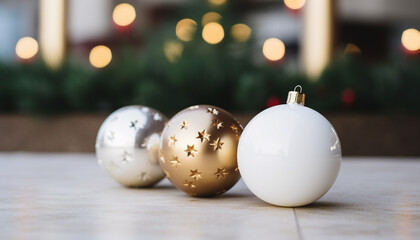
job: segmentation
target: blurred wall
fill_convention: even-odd
[[[337,5],[338,9],[337,9],[341,19],[346,20],[354,21],[373,22],[389,22],[387,23],[406,21],[420,21],[420,1],[416,0],[339,0]]]
[[[14,59],[15,55],[15,45],[18,40],[23,36],[30,36],[35,38],[37,37],[38,1],[36,0],[27,1],[25,0],[1,0],[0,3],[0,60],[9,60]]]
[[[112,18],[110,17],[112,14],[112,0],[70,0],[69,2],[68,25],[69,41],[72,43],[81,43],[81,42],[97,40],[105,37],[109,34],[111,30]]]

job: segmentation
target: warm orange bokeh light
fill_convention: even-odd
[[[411,28],[406,30],[405,30],[402,35],[401,40],[403,47],[410,51],[419,51],[420,49],[420,33],[417,29]]]
[[[183,49],[184,47],[182,42],[171,40],[164,43],[164,53],[168,61],[172,63],[176,62],[182,55]]]
[[[277,61],[283,58],[285,54],[285,47],[284,43],[280,40],[276,38],[270,38],[265,41],[263,47],[263,53],[266,58],[271,61]]]
[[[197,27],[197,23],[194,20],[186,18],[179,21],[176,26],[176,34],[179,39],[187,42],[192,40],[196,31]]]
[[[232,26],[231,31],[231,35],[233,39],[239,42],[247,42],[250,37],[251,33],[251,29],[249,26],[239,23],[241,24],[236,24]]]
[[[122,26],[123,27],[132,24],[136,17],[136,13],[135,8],[131,5],[127,3],[121,3],[114,8],[113,15],[113,20],[118,26]]]
[[[24,59],[24,60],[33,58],[38,52],[39,48],[38,46],[38,42],[34,39],[30,37],[23,37],[17,42],[15,50],[16,54],[19,58]]]
[[[103,45],[101,45],[94,47],[91,51],[89,57],[90,62],[92,65],[93,66],[97,68],[102,68],[106,66],[111,62],[112,58],[112,54],[111,50],[107,47]]]
[[[297,10],[301,8],[305,5],[306,1],[307,0],[284,0],[284,4],[290,9],[295,10]]]
[[[218,6],[225,4],[227,0],[208,0],[211,5]]]
[[[357,45],[350,43],[348,43],[345,48],[344,53],[345,55],[352,54],[361,54],[361,50]]]
[[[205,25],[202,32],[202,36],[205,41],[210,44],[215,44],[219,43],[223,40],[224,36],[224,32],[223,27],[218,23],[212,22]]]
[[[202,26],[204,26],[209,23],[212,22],[219,22],[222,17],[219,13],[215,12],[209,12],[205,14],[204,14],[202,18]]]

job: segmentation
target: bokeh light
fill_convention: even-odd
[[[206,26],[205,25],[211,22],[219,22],[222,17],[223,16],[216,12],[209,12],[205,14],[204,14],[202,18],[202,26]]]
[[[356,45],[352,43],[348,43],[345,48],[344,50],[344,54],[346,55],[361,54],[361,49]]]
[[[273,61],[278,61],[284,57],[285,53],[285,47],[284,43],[280,40],[276,38],[270,38],[265,41],[263,47],[263,54],[268,60]]]
[[[236,24],[232,26],[231,31],[231,35],[233,39],[239,42],[244,42],[248,41],[251,35],[251,29],[249,26],[239,23],[241,24]]]
[[[218,23],[212,22],[205,25],[202,32],[202,36],[205,41],[210,44],[215,44],[219,43],[223,40],[224,36],[224,32],[223,27]]]
[[[95,46],[91,51],[89,57],[90,62],[92,65],[93,66],[97,68],[102,68],[106,66],[111,62],[112,58],[112,54],[111,50],[107,47],[103,45],[97,45],[99,46]]]
[[[24,59],[25,60],[33,58],[38,52],[39,48],[38,43],[34,38],[28,37],[24,37],[17,41],[16,48],[15,47],[16,54],[20,59]]]
[[[307,0],[284,0],[284,4],[287,5],[285,6],[292,10],[296,10],[300,9],[305,5],[306,1]]]
[[[420,51],[420,33],[417,29],[412,28],[405,30],[402,34],[401,40],[403,47],[409,51],[414,51],[412,52]]]
[[[176,26],[176,34],[179,39],[187,42],[192,40],[196,31],[197,27],[197,23],[194,20],[186,18],[179,21]]]
[[[182,55],[183,49],[184,47],[182,43],[178,41],[175,41],[171,40],[164,43],[164,53],[168,61],[172,63],[176,62]]]
[[[343,104],[348,107],[350,107],[354,104],[356,99],[356,95],[353,89],[351,88],[346,88],[341,92],[341,96],[340,96],[342,104]]]
[[[210,4],[216,6],[220,6],[225,4],[227,0],[208,0]]]
[[[127,3],[121,3],[114,8],[113,15],[113,19],[114,23],[120,26],[124,27],[129,25],[132,24],[136,17],[136,13],[135,8],[131,5]]]

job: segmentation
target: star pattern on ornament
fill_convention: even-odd
[[[219,113],[219,111],[214,108],[207,108],[207,113],[212,113],[210,114],[218,115]]]
[[[159,158],[162,163],[165,163],[165,160],[163,152],[160,150],[159,151]]]
[[[191,170],[190,169],[191,173],[190,177],[196,180],[197,181],[202,178],[203,178],[202,173],[203,172],[199,172],[197,168],[196,170]]]
[[[150,178],[149,174],[146,172],[140,172],[142,173],[138,175],[138,180],[145,181],[149,180]]]
[[[238,127],[234,124],[233,124],[229,127],[236,133],[238,133]]]
[[[139,121],[137,120],[133,120],[135,121],[131,121],[130,124],[130,128],[134,128],[132,129],[136,130],[140,128],[144,128],[143,127],[142,125],[139,125]]]
[[[188,121],[183,121],[183,123],[181,125],[181,130],[184,129],[188,129],[188,128],[190,124],[190,122]]]
[[[217,172],[213,174],[215,174],[217,178],[217,179],[222,178],[224,178],[226,174],[227,176],[228,174],[228,173],[225,168],[219,169],[221,168],[217,168]]]
[[[109,133],[107,135],[107,139],[112,142],[115,138],[115,132],[111,131],[109,131]]]
[[[200,139],[201,143],[205,142],[203,141],[205,140],[210,141],[210,138],[211,134],[209,134],[205,131],[207,130],[205,128],[202,132],[198,132],[198,136],[196,138]]]
[[[122,156],[123,157],[121,161],[124,163],[127,163],[132,161],[133,159],[131,154],[126,151],[125,150]]]
[[[170,178],[170,173],[165,169],[163,169],[163,171],[166,177],[169,178]]]
[[[193,184],[195,183],[185,180],[184,184],[183,185],[190,188],[194,188],[197,186]]]
[[[162,118],[160,114],[156,113],[155,112],[153,119],[156,121],[162,121]]]
[[[175,135],[173,135],[169,137],[168,147],[169,146],[175,146],[175,143],[179,140],[176,139]]]
[[[212,122],[212,126],[214,126],[218,129],[223,127],[223,122],[218,119],[213,119]]]
[[[236,137],[237,137],[237,140],[239,140],[239,135],[240,137],[239,130],[238,126],[237,126],[234,124],[233,123],[230,127],[233,131],[234,132]]]
[[[241,123],[237,120],[236,121],[237,125],[242,129],[243,129],[243,127]]]
[[[172,155],[172,157],[170,161],[173,167],[177,168],[180,164],[181,165],[180,161],[178,160],[178,156],[176,156]]]
[[[220,138],[215,139],[217,140],[213,140],[213,142],[209,144],[212,146],[213,146],[213,151],[215,151],[219,149],[222,149],[222,146],[224,143],[220,141]]]
[[[195,153],[199,152],[194,148],[194,143],[193,145],[189,146],[191,145],[187,145],[187,149],[184,151],[187,153],[187,157],[191,155],[193,157],[195,157]]]

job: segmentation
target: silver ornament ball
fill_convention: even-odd
[[[96,150],[96,155],[98,162],[111,177],[121,184],[128,187],[149,187],[157,183],[165,176],[159,165],[159,156],[158,154],[161,132],[167,120],[165,116],[159,112],[151,108],[138,105],[134,105],[121,108],[112,113],[103,123],[100,128],[97,137],[95,146]]]

